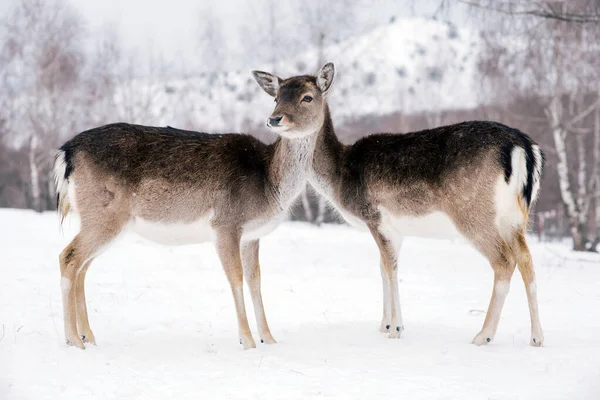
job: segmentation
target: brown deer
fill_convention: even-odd
[[[62,146],[57,155],[54,169],[58,196],[58,209],[63,220],[71,209],[80,214],[80,231],[59,256],[66,343],[84,349],[84,342],[95,344],[95,337],[89,325],[84,288],[85,275],[92,261],[123,231],[129,230],[155,241],[168,244],[214,242],[232,290],[237,314],[240,342],[245,349],[256,347],[246,317],[243,293],[243,279],[248,284],[254,306],[261,342],[275,343],[266,320],[260,289],[259,238],[273,230],[285,217],[290,206],[305,187],[317,138],[324,124],[323,115],[327,105],[325,96],[332,83],[322,70],[318,86],[301,79],[268,82],[272,75],[254,70],[253,75],[262,87],[281,93],[285,106],[277,105],[276,110],[286,109],[286,113],[275,113],[267,123],[279,136],[273,144],[267,145],[246,134],[209,134],[176,129],[143,126],[120,123],[103,126],[80,133]]]
[[[473,343],[479,345],[489,343],[494,337],[516,263],[525,283],[531,319],[531,346],[542,346],[544,338],[539,319],[533,264],[525,236],[529,213],[538,194],[544,158],[539,146],[519,130],[494,122],[473,121],[407,134],[374,134],[363,138],[351,145],[344,145],[336,137],[329,111],[325,105],[319,118],[323,123],[318,135],[309,183],[329,200],[350,224],[370,231],[380,250],[380,266],[383,284],[383,315],[380,330],[389,333],[389,338],[399,338],[403,329],[398,290],[397,257],[403,236],[463,236],[488,259],[494,271],[494,285],[491,300],[482,330],[475,336]],[[297,104],[297,99],[292,100],[263,83],[263,89],[276,98],[279,107],[293,109]],[[335,69],[331,66],[324,71],[328,81],[333,80]],[[279,81],[274,75],[268,82]],[[303,78],[312,85],[310,78]]]

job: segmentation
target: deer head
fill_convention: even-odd
[[[327,104],[326,100],[334,79],[335,71],[334,64],[330,62],[323,66],[316,77],[307,75],[293,77],[284,80],[275,75],[260,71],[252,71],[254,77],[262,89],[268,94],[275,98],[276,105],[274,111],[267,120],[267,126],[275,133],[281,136],[292,139],[306,136],[316,133],[322,125]]]

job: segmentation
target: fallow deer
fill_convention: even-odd
[[[322,79],[319,84],[307,87],[293,79],[283,82],[280,90],[289,104],[295,103],[290,114],[272,116],[267,123],[279,136],[273,144],[267,145],[251,136],[243,134],[209,134],[176,129],[143,126],[120,123],[103,126],[80,133],[62,146],[56,156],[55,173],[59,213],[63,219],[71,209],[80,215],[80,231],[59,256],[66,343],[84,349],[84,342],[95,344],[95,337],[89,325],[85,296],[84,280],[91,263],[122,231],[131,230],[149,239],[168,244],[214,242],[233,294],[237,316],[240,342],[245,349],[256,347],[246,317],[242,285],[244,278],[249,287],[262,343],[275,343],[265,317],[260,288],[259,238],[273,230],[286,216],[289,207],[305,187],[318,134],[323,125],[322,116],[327,106],[325,97],[332,80]],[[253,75],[263,87],[270,74],[254,70]]]
[[[525,235],[530,211],[538,194],[544,159],[541,149],[530,137],[516,129],[494,122],[473,121],[407,134],[372,134],[351,145],[343,145],[336,136],[328,108],[323,106],[319,119],[324,121],[318,136],[309,182],[319,192],[327,198],[350,224],[370,231],[380,251],[380,264],[383,286],[383,317],[379,330],[389,333],[389,338],[399,338],[404,330],[398,292],[397,257],[403,236],[431,236],[462,235],[489,260],[494,272],[494,285],[491,299],[483,327],[473,340],[474,344],[481,345],[490,342],[494,337],[512,275],[517,263],[525,284],[531,319],[531,346],[541,346],[544,339],[539,317],[533,266]],[[263,84],[263,89],[276,98],[280,108],[287,107],[287,97],[273,89],[273,84]],[[316,80],[317,86],[322,75],[333,81],[335,70],[330,65]],[[273,76],[266,82],[280,82],[279,78]],[[305,79],[313,85],[315,80]]]

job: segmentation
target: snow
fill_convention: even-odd
[[[82,350],[64,345],[58,254],[77,230],[77,220],[67,219],[61,235],[56,214],[0,209],[0,399],[218,399],[393,398],[426,399],[598,399],[600,395],[600,290],[600,256],[570,252],[564,243],[540,244],[532,237],[530,241],[537,270],[539,303],[546,341],[543,348],[528,347],[530,326],[525,292],[520,277],[516,275],[506,302],[495,341],[479,348],[469,343],[482,325],[492,287],[492,271],[480,255],[461,241],[406,239],[400,257],[400,292],[405,329],[402,339],[392,341],[378,331],[381,315],[381,286],[377,248],[368,234],[343,225],[312,226],[288,221],[262,240],[261,251],[264,302],[271,330],[279,343],[246,351],[238,344],[236,318],[231,292],[211,244],[170,247],[157,246],[132,234],[123,238],[95,261],[86,279],[90,321],[99,345]],[[248,294],[246,304],[254,336],[258,339]]]

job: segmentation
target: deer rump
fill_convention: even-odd
[[[527,215],[539,192],[539,183],[544,160],[542,151],[526,134],[498,123],[471,121],[429,130],[404,134],[376,134],[365,137],[346,149],[341,156],[340,210],[344,216],[351,213],[361,218],[347,218],[350,223],[365,226],[363,222],[378,219],[390,236],[409,236],[447,238],[462,236],[469,237],[489,227],[492,220],[501,235],[508,238],[511,233],[527,224]]]

